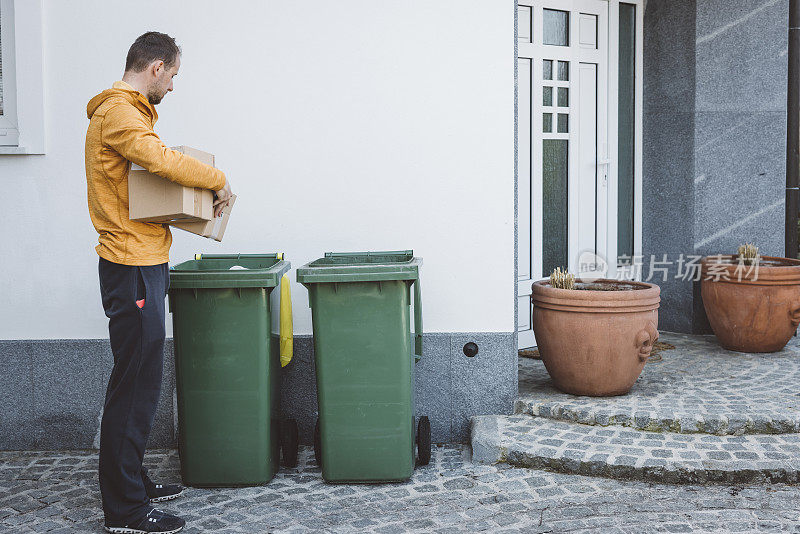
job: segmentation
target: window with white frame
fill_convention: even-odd
[[[2,53],[0,53],[0,115],[4,114],[3,113],[3,96],[2,92],[3,86],[2,81],[3,83],[2,68]],[[2,26],[2,6],[0,6],[0,29]],[[2,32],[0,32],[0,50],[2,50],[2,43],[3,41],[2,36]]]
[[[15,56],[14,51],[14,2],[10,0],[0,0],[0,146],[17,146],[19,141],[19,127],[17,119]]]
[[[45,153],[42,23],[42,0],[0,0],[0,154],[41,154]],[[25,95],[24,100],[18,95]]]

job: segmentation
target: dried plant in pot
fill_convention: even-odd
[[[549,279],[536,282],[532,285],[533,327],[541,358],[556,387],[562,391],[576,395],[603,396],[623,395],[629,391],[639,376],[658,337],[658,309],[660,301],[660,288],[656,285],[642,282],[601,279],[593,281],[576,280],[558,270]]]
[[[739,247],[738,254],[703,257],[701,261],[701,291],[704,307],[711,326],[721,346],[729,350],[752,353],[776,352],[784,347],[800,325],[800,260],[780,257],[760,256],[756,247],[750,244]]]

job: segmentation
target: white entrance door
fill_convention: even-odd
[[[531,322],[531,282],[548,276],[557,267],[566,268],[575,273],[581,270],[577,262],[582,252],[605,253],[609,218],[617,215],[608,213],[607,191],[608,157],[608,80],[609,6],[607,0],[518,0],[518,272],[519,348],[535,345]]]

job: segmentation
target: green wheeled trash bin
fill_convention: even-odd
[[[319,417],[315,431],[315,453],[324,478],[327,482],[382,482],[407,480],[414,473],[416,447],[421,465],[429,462],[431,449],[430,424],[426,416],[415,422],[413,377],[413,366],[422,352],[422,311],[419,272],[421,261],[410,251],[394,252],[329,253],[297,270],[297,280],[308,289],[313,326]],[[411,339],[410,308],[414,288],[414,343]]]
[[[277,346],[271,335],[270,295],[290,266],[281,254],[247,255],[203,255],[170,268],[169,308],[172,313],[176,373],[179,453],[183,482],[190,486],[232,486],[265,484],[270,481],[278,468],[280,453],[279,434],[292,434],[282,430],[280,421],[279,356]],[[284,443],[284,457],[293,446],[296,459],[296,438],[294,443]],[[296,423],[283,422],[284,429]]]

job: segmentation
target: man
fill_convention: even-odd
[[[129,49],[123,78],[88,102],[87,113],[90,120],[86,138],[85,156],[90,217],[99,235],[99,274],[102,303],[109,322],[109,331],[114,363],[107,388],[101,425],[99,476],[106,530],[115,533],[175,533],[186,525],[183,519],[152,508],[151,503],[175,498],[183,492],[182,486],[154,484],[142,465],[145,446],[150,432],[161,388],[165,334],[165,298],[169,283],[168,262],[172,237],[167,225],[129,221],[128,176],[131,162],[181,185],[211,189],[217,193],[213,212],[217,217],[230,198],[232,189],[221,171],[166,147],[152,129],[158,117],[155,107],[173,87],[172,79],[180,68],[180,49],[171,36],[156,32],[140,35]]]

